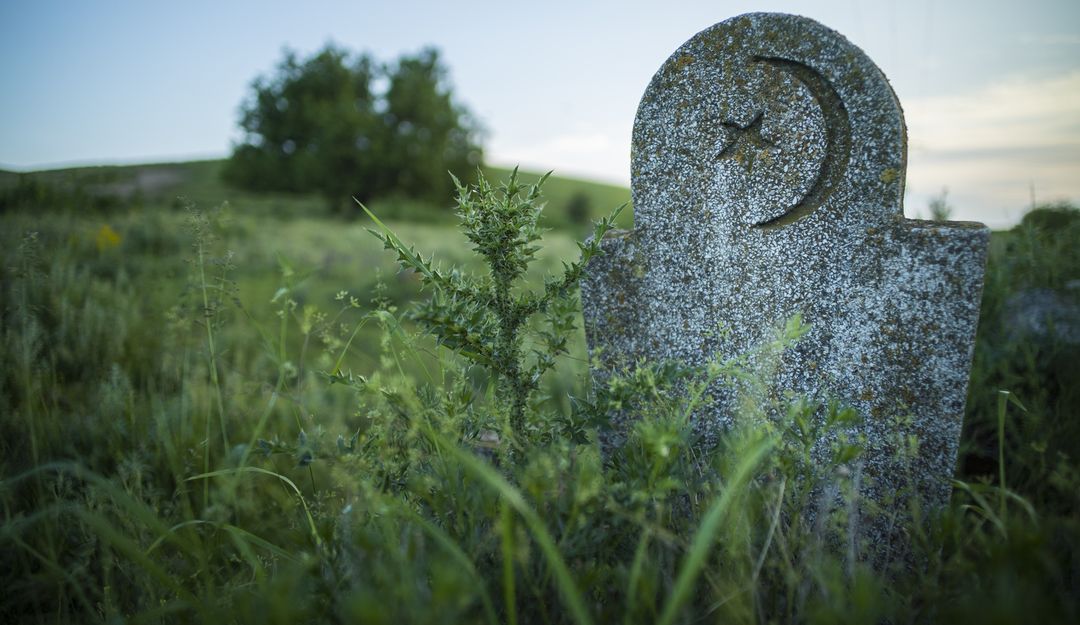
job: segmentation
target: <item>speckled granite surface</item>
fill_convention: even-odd
[[[821,400],[836,399],[857,409],[866,419],[851,435],[865,435],[868,447],[858,467],[862,495],[887,506],[902,487],[912,486],[923,506],[941,506],[950,496],[990,232],[980,224],[906,220],[902,213],[907,136],[901,107],[886,78],[865,54],[839,34],[805,17],[761,13],[738,16],[697,33],[666,60],[645,90],[634,125],[631,167],[636,228],[604,240],[605,255],[590,263],[582,289],[588,344],[607,370],[640,358],[698,363],[750,352],[790,316],[801,312],[811,331],[769,368],[766,393],[777,397],[786,389]],[[741,390],[717,387],[713,407],[694,416],[696,429],[710,441],[732,422]],[[910,433],[919,439],[918,455],[905,461],[898,446]]]

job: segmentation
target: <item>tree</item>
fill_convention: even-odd
[[[437,50],[428,48],[413,56],[403,56],[390,66],[379,64],[367,55],[353,56],[331,44],[303,62],[287,50],[273,77],[259,77],[252,83],[252,93],[241,107],[240,126],[244,133],[224,171],[228,182],[257,191],[320,192],[333,207],[350,206],[352,196],[363,201],[392,194],[431,200],[447,199],[454,188],[447,171],[469,180],[483,157],[478,142],[479,128],[467,110],[454,101],[445,67],[440,63]],[[385,78],[386,90],[377,93],[373,86]]]
[[[584,192],[579,190],[574,193],[569,200],[566,206],[566,215],[570,222],[576,226],[587,224],[591,213],[591,204],[589,196]]]
[[[948,188],[943,188],[940,194],[931,199],[928,206],[931,220],[936,221],[948,221],[952,213],[952,206],[947,202]]]
[[[442,202],[451,196],[454,188],[447,171],[465,175],[470,182],[480,156],[474,138],[476,131],[468,111],[452,102],[446,69],[440,64],[437,51],[428,47],[415,57],[403,57],[389,73],[389,84],[385,97],[387,110],[384,121],[392,139],[387,142],[387,154],[394,179],[388,186],[398,189],[415,191],[414,196]]]

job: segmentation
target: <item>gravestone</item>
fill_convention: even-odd
[[[901,108],[885,76],[864,53],[839,34],[805,17],[758,13],[736,17],[700,32],[675,51],[654,76],[640,103],[634,126],[631,164],[635,230],[611,235],[602,244],[606,253],[591,260],[581,289],[589,349],[603,364],[594,374],[600,382],[614,369],[643,359],[654,362],[674,359],[693,366],[750,353],[774,336],[776,327],[800,312],[810,331],[774,361],[765,381],[774,399],[787,390],[823,402],[834,399],[857,410],[865,419],[848,434],[865,437],[859,492],[864,501],[890,506],[902,491],[915,493],[924,509],[943,506],[950,496],[990,232],[980,224],[907,220],[902,213],[906,160],[906,132]],[[717,440],[739,411],[738,390],[717,384],[711,404],[694,416],[694,427],[707,443]],[[615,415],[614,435],[627,431],[632,414]],[[902,449],[914,436],[919,444],[913,458]]]

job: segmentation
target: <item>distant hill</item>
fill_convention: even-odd
[[[79,167],[23,173],[0,171],[0,196],[17,199],[5,203],[35,204],[42,209],[70,207],[83,203],[98,208],[133,206],[156,207],[180,207],[187,201],[201,206],[216,205],[228,200],[237,210],[255,213],[262,212],[279,216],[325,214],[327,209],[322,199],[314,194],[254,193],[229,187],[220,176],[225,160],[198,161],[116,166]],[[546,226],[584,230],[590,220],[600,217],[619,205],[630,201],[630,191],[625,187],[553,175],[544,185],[544,195],[548,203],[545,213]],[[436,206],[405,199],[386,198],[372,203],[371,210],[388,218],[416,221],[450,221],[453,198],[448,197],[444,205]],[[511,170],[486,166],[485,175],[491,180],[502,180],[509,176]],[[522,171],[519,176],[525,182],[535,181],[542,174]],[[625,226],[631,224],[630,211],[626,210],[621,221]]]

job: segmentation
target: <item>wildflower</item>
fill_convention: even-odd
[[[109,226],[111,225],[105,224],[97,231],[95,239],[96,245],[99,252],[103,252],[119,246],[122,240],[122,236]]]

